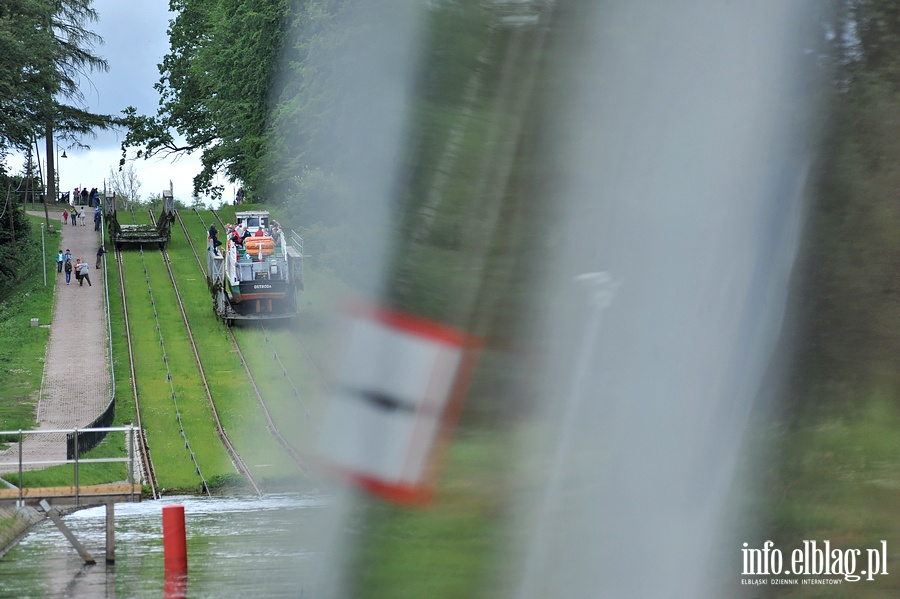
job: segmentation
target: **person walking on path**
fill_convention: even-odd
[[[99,231],[100,226],[101,222],[101,211],[99,207],[99,206],[95,209],[94,214],[94,219],[95,231]]]
[[[80,279],[79,286],[83,286],[85,279],[91,287],[92,286],[89,275],[89,267],[87,262],[82,262],[79,271],[80,275]]]
[[[62,215],[62,224],[64,225],[68,224],[69,217],[69,213],[67,209],[64,209],[64,211]]]
[[[64,268],[66,280],[66,285],[70,284],[71,275],[73,268],[72,262],[70,258],[65,261]]]
[[[65,261],[62,249],[59,249],[58,254],[56,258],[57,270],[58,274],[62,272],[63,266],[64,261]]]
[[[97,259],[95,267],[96,269],[100,269],[101,265],[101,261],[103,256],[106,252],[105,248],[102,244],[98,249],[97,254]]]
[[[85,226],[85,212],[83,207],[79,209],[79,214],[78,214],[81,224],[81,226]]]
[[[73,209],[70,213],[71,222],[72,226],[76,226],[77,213],[73,205]]]

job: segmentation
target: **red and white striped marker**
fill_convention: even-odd
[[[441,455],[458,416],[472,373],[479,343],[476,338],[444,324],[386,309],[355,307],[346,317],[345,353],[336,377],[336,384],[324,421],[317,449],[325,464],[374,494],[397,503],[426,503],[432,497]]]

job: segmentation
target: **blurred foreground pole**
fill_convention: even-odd
[[[336,37],[335,46],[308,54],[309,71],[326,74],[328,88],[320,91],[329,100],[328,111],[340,115],[333,120],[334,130],[320,136],[314,153],[339,155],[341,185],[350,202],[345,225],[352,235],[343,251],[347,252],[349,265],[344,273],[354,301],[380,309],[392,283],[388,274],[398,202],[406,174],[403,168],[410,125],[408,118],[414,111],[413,92],[419,55],[416,50],[424,4],[390,0],[386,2],[332,3],[328,8]],[[325,548],[318,580],[301,582],[321,598],[343,597],[352,594],[352,572],[355,549],[348,523],[359,515],[361,501],[351,487],[336,487],[329,490],[330,508],[320,516],[330,536],[322,542]],[[339,433],[320,440],[320,448],[338,453],[318,457],[333,464],[353,454],[352,442],[360,440],[351,429],[339,428]],[[394,398],[378,389],[351,390],[356,400],[360,395],[384,406],[394,405]],[[291,32],[299,38],[287,43],[302,45],[309,43],[301,26]],[[364,360],[390,359],[390,355],[366,354]],[[295,144],[302,148],[305,132],[297,130]],[[350,421],[350,427],[368,424],[378,419],[374,417],[364,422]],[[372,455],[383,456],[384,446],[373,447]],[[328,434],[332,432],[333,415],[326,418]],[[341,317],[341,305],[335,305],[335,317]],[[364,404],[356,405],[358,416]]]
[[[348,37],[344,70],[330,78],[347,116],[337,136],[347,145],[343,161],[353,207],[355,292],[389,320],[426,318],[478,336],[504,331],[497,321],[527,322],[528,340],[506,335],[510,347],[494,353],[495,381],[514,379],[521,395],[498,383],[481,397],[482,406],[515,407],[483,421],[523,439],[514,458],[526,473],[517,486],[500,471],[492,479],[514,517],[512,549],[483,566],[504,582],[499,597],[717,598],[720,580],[739,584],[739,545],[730,546],[728,501],[743,436],[781,331],[790,273],[798,243],[816,114],[814,99],[818,21],[811,0],[729,4],[564,0],[531,15],[496,15],[489,45],[463,68],[465,90],[446,87],[455,103],[416,97],[416,85],[434,74],[417,63],[422,7],[403,3],[351,7],[348,22],[369,24]],[[366,425],[429,404],[402,401],[395,386],[414,370],[414,351],[403,355],[397,329],[359,320],[353,326],[367,328],[365,354],[349,351],[336,401],[367,399]],[[407,588],[373,590],[357,575],[381,556],[362,500],[339,489],[328,513],[332,537],[316,596],[405,595]],[[382,466],[400,453],[350,427],[345,436],[329,425],[328,450]],[[585,276],[607,273],[619,287],[599,326],[600,306],[583,293]],[[498,510],[471,515],[483,535],[493,534],[483,520]],[[469,121],[433,132],[462,113]],[[494,539],[478,538],[479,546],[509,546]],[[369,554],[357,559],[354,550],[368,542]]]
[[[729,545],[736,516],[727,502],[749,417],[763,387],[781,331],[790,274],[799,239],[817,115],[815,89],[819,20],[812,2],[707,3],[623,2],[560,2],[553,32],[557,88],[545,91],[540,118],[549,134],[539,153],[550,166],[545,186],[558,228],[537,286],[552,292],[534,306],[535,336],[543,350],[532,381],[539,394],[537,410],[518,453],[524,464],[543,464],[542,472],[530,468],[515,502],[520,511],[513,530],[527,530],[510,552],[522,571],[508,585],[519,599],[547,597],[685,598],[732,596],[740,583],[739,544]],[[589,343],[595,311],[571,279],[583,272],[607,271],[621,286],[604,316],[596,343]]]

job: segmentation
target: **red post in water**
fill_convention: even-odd
[[[172,569],[165,569],[164,592],[163,599],[186,599],[187,595],[187,575],[186,571],[179,571]]]
[[[169,505],[162,508],[164,556],[165,570],[172,570],[187,571],[187,557],[184,506],[179,505]]]

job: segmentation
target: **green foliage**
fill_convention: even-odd
[[[3,116],[0,120],[0,148],[17,147],[26,147],[31,143],[34,133],[43,123],[40,117],[47,95],[59,90],[59,81],[54,81],[50,67],[54,60],[53,38],[47,34],[47,26],[53,15],[52,4],[33,0],[9,0],[0,7],[0,112]]]
[[[361,539],[355,564],[347,570],[352,574],[350,595],[377,598],[397,597],[397,589],[403,589],[408,597],[447,598],[493,596],[484,590],[489,581],[489,572],[494,565],[489,557],[499,549],[496,545],[501,524],[498,516],[506,480],[497,474],[503,471],[508,439],[478,435],[459,440],[453,444],[434,505],[422,510],[403,509],[369,500],[365,506],[367,529]]]
[[[295,178],[295,185],[291,194],[272,198],[271,202],[277,204],[287,204],[295,220],[306,225],[319,224],[329,227],[337,226],[347,221],[348,213],[353,207],[348,187],[335,174],[326,172],[320,169],[303,168]]]
[[[204,389],[198,377],[196,364],[186,338],[171,284],[159,253],[149,249],[144,254],[154,300],[151,304],[140,255],[136,252],[123,252],[125,284],[128,299],[129,321],[135,355],[135,374],[141,406],[142,423],[146,430],[151,454],[160,486],[171,488],[198,488],[200,481],[177,427],[176,410],[167,376],[165,355],[172,374],[176,396],[186,435],[205,475],[209,477],[234,471],[215,431]],[[154,311],[158,313],[165,345],[161,347]]]
[[[15,279],[10,282],[0,303],[0,339],[17,341],[0,344],[0,375],[5,383],[0,388],[0,430],[32,429],[42,377],[46,345],[49,336],[47,327],[30,327],[30,318],[38,318],[41,324],[49,324],[52,314],[55,266],[53,261],[56,253],[58,234],[48,234],[45,243],[49,285],[44,287],[42,268],[22,268]],[[24,238],[19,238],[17,246],[22,264],[41,264],[41,241],[38,227],[32,226],[30,230],[37,233]],[[29,217],[33,225],[40,219]]]
[[[212,301],[202,271],[179,225],[173,234],[168,250],[180,293],[214,401],[223,425],[232,441],[259,483],[269,487],[300,476],[299,469],[268,431],[262,412],[239,357],[233,349],[227,328],[217,318],[212,308]],[[272,360],[272,350],[258,328],[254,327],[245,338],[255,343],[252,347],[242,346],[246,358],[256,357],[262,368],[252,370],[259,376],[258,384],[267,399],[275,405],[295,403],[293,396],[284,386],[281,370]],[[212,218],[208,211],[200,212],[203,221],[190,211],[182,211],[182,219],[203,259],[205,255],[206,225]],[[285,418],[277,420],[286,431],[303,432],[303,428],[288,406]],[[270,390],[274,381],[277,392]],[[256,349],[260,342],[264,347]]]
[[[30,145],[36,135],[41,136],[49,125],[58,132],[57,137],[74,139],[99,127],[109,127],[112,123],[110,117],[93,114],[66,103],[67,100],[81,100],[80,76],[92,70],[108,68],[106,61],[91,52],[92,47],[102,40],[87,28],[98,17],[91,5],[93,0],[60,0],[56,2],[42,2],[34,0],[5,0],[0,8],[0,115],[0,151],[10,147],[24,148]]]
[[[874,74],[895,87],[900,86],[900,63],[897,59],[900,54],[900,5],[891,0],[857,0],[848,3],[850,13],[847,20],[858,43],[847,51],[857,56],[863,71],[870,75]]]
[[[900,94],[896,91],[900,78],[900,11],[893,1],[863,0],[849,4],[859,43],[849,49],[857,55],[848,66],[848,86],[837,95],[814,200],[811,205],[806,238],[795,270],[802,273],[796,299],[806,324],[794,376],[787,393],[787,427],[778,426],[764,444],[778,448],[774,466],[766,467],[760,500],[769,506],[770,537],[780,546],[797,546],[803,539],[829,539],[843,547],[874,547],[882,538],[892,543],[899,537],[900,473],[898,434],[900,427],[900,375],[895,364],[900,351],[900,310],[897,300],[897,263],[900,258],[900,216],[894,195],[900,180],[896,165],[900,159]],[[872,596],[896,596],[897,581],[884,578],[866,584]],[[818,591],[795,592],[796,597],[818,597]]]
[[[10,199],[5,210],[0,210],[0,300],[13,291],[22,277],[27,274],[25,267],[27,260],[27,248],[33,241],[29,220],[21,209]]]
[[[769,526],[764,531],[752,533],[760,539],[772,539],[777,547],[799,547],[807,539],[827,539],[843,549],[877,547],[882,539],[887,540],[889,548],[900,536],[897,508],[900,491],[900,438],[896,433],[900,424],[900,411],[884,390],[877,390],[856,398],[853,403],[865,405],[852,416],[833,416],[791,428],[772,428],[760,442],[779,449],[773,457],[775,462],[760,473],[758,498]],[[875,581],[865,583],[874,597],[896,596],[898,585],[891,577],[876,577]],[[820,591],[801,587],[793,596],[810,599],[822,596]],[[773,591],[760,596],[782,596]],[[753,522],[753,530],[759,531],[759,523]]]
[[[154,116],[139,115],[131,106],[124,113],[129,130],[123,143],[123,161],[128,147],[140,147],[136,156],[147,158],[159,154],[200,151],[203,170],[194,179],[195,192],[221,193],[212,183],[216,173],[221,169],[229,179],[245,181],[251,189],[261,174],[262,142],[272,70],[281,42],[281,20],[286,10],[285,0],[171,0],[170,9],[178,14],[169,27],[170,49],[160,66],[161,79],[155,87],[161,95],[159,112]],[[187,140],[183,145],[176,141],[176,134]]]
[[[364,33],[367,24],[349,23],[346,18],[350,8],[360,4],[351,0],[314,0],[295,4],[293,10],[284,18],[289,32],[282,55],[278,80],[280,85],[273,93],[271,126],[266,133],[266,157],[269,171],[265,187],[278,191],[269,195],[291,195],[294,188],[292,178],[306,169],[321,169],[329,174],[338,168],[341,150],[351,150],[338,144],[338,125],[343,120],[352,118],[345,106],[352,99],[340,96],[339,76],[352,59],[346,52],[347,41]]]
[[[834,410],[842,415],[855,404],[861,405],[872,386],[888,385],[900,389],[900,377],[895,367],[900,348],[900,303],[896,302],[897,284],[896,265],[900,259],[900,216],[893,193],[900,183],[900,175],[895,166],[900,157],[900,94],[868,69],[840,99],[818,190],[818,197],[811,210],[806,250],[801,254],[799,267],[807,279],[799,300],[811,323],[800,360],[800,390],[793,401],[796,416],[813,420]]]

